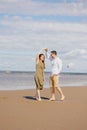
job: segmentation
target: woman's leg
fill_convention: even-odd
[[[40,100],[39,101],[41,100],[40,95],[40,90],[38,89],[39,83],[38,82],[38,78],[37,77],[33,78],[35,79],[36,87],[36,92],[35,96],[36,100]]]
[[[38,97],[38,93],[36,88],[36,92],[35,96],[36,100]]]
[[[39,101],[41,101],[40,90],[38,89],[36,89],[36,99]]]

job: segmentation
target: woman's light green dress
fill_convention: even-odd
[[[44,81],[44,74],[45,64],[43,62],[39,61],[37,65],[36,63],[36,70],[35,77],[34,77],[37,89],[42,90],[43,89]]]

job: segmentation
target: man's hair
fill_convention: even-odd
[[[57,51],[53,50],[52,52],[51,50],[51,53],[57,55]]]

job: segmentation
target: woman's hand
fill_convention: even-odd
[[[48,48],[43,49],[47,52],[48,52]]]

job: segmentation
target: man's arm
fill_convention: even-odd
[[[62,70],[63,64],[61,59],[59,59],[58,62],[59,74]]]

